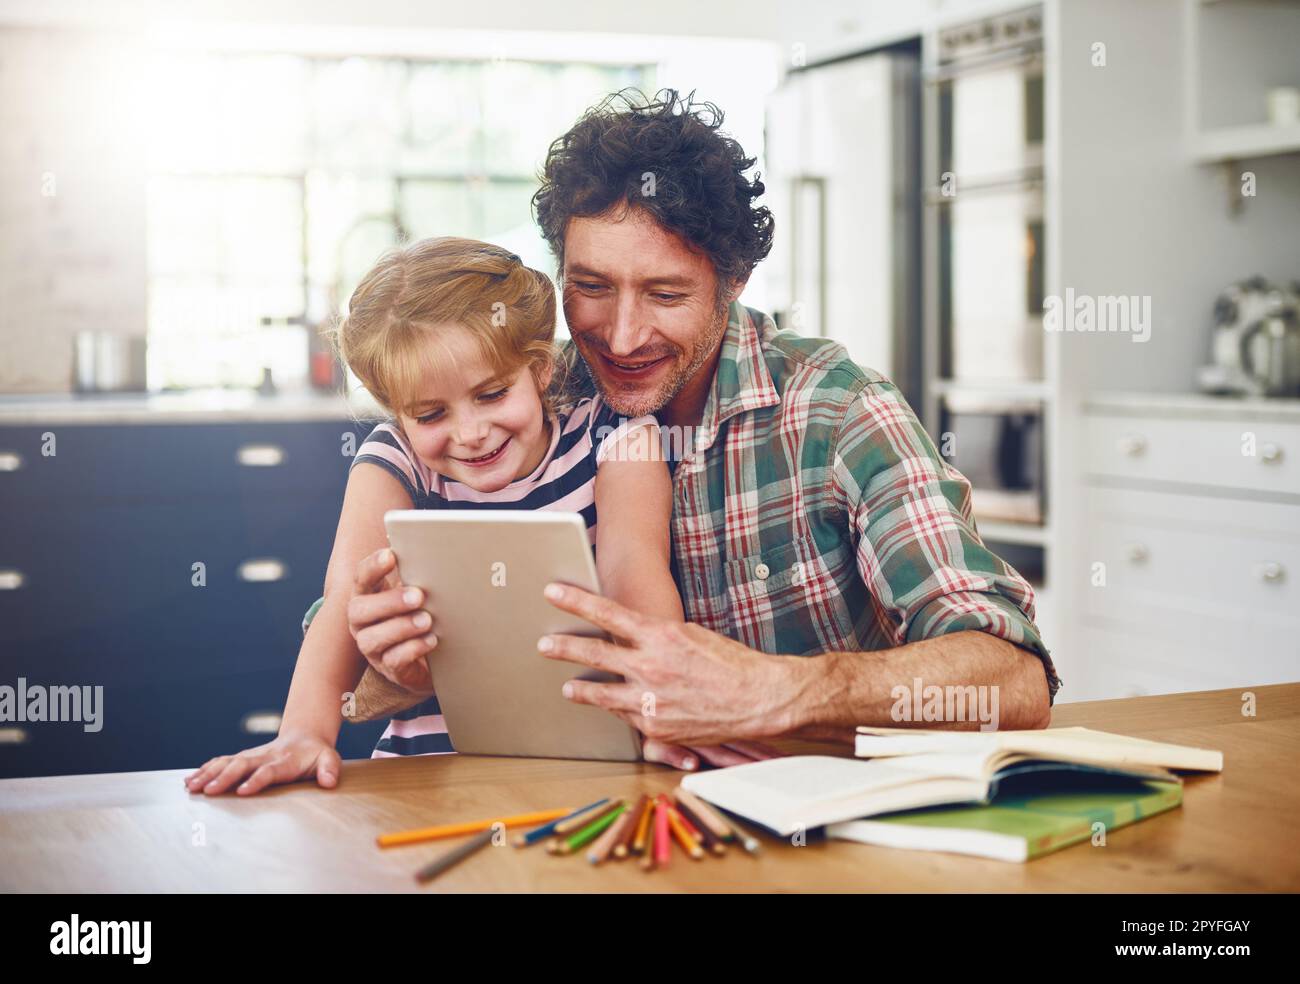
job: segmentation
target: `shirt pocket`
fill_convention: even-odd
[[[731,636],[749,646],[771,654],[808,655],[846,647],[854,638],[853,620],[842,587],[847,577],[857,577],[850,544],[841,539],[830,551],[821,551],[812,535],[806,535],[787,543],[726,562],[725,572]]]

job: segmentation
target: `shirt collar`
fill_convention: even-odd
[[[780,397],[764,358],[758,327],[747,308],[734,300],[728,309],[728,320],[714,377],[701,419],[701,427],[693,447],[701,452],[711,446],[722,424],[737,414],[779,404]]]

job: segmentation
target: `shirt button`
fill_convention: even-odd
[[[770,573],[770,568],[764,563],[760,562],[755,569],[755,575],[760,579],[766,579]]]

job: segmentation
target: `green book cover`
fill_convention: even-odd
[[[828,825],[826,836],[884,846],[963,853],[1014,861],[1029,860],[1093,838],[1095,823],[1103,823],[1106,833],[1181,805],[1182,782],[1150,781],[1101,781],[1043,788],[1036,789],[1013,789],[1011,784],[1003,785],[991,803],[914,810]]]

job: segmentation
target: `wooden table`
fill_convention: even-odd
[[[1110,833],[1105,848],[1083,843],[1025,865],[827,841],[800,847],[766,836],[757,859],[732,850],[724,859],[693,862],[676,852],[668,869],[647,874],[626,861],[593,868],[583,859],[549,857],[540,849],[486,848],[428,886],[417,886],[412,872],[456,841],[380,850],[373,841],[378,832],[590,802],[602,796],[667,792],[680,775],[658,765],[451,756],[348,761],[335,791],[301,783],[248,798],[190,795],[181,784],[187,770],[5,780],[0,783],[0,890],[11,891],[133,892],[138,891],[826,891],[1235,892],[1300,890],[1300,683],[1256,688],[1257,716],[1242,716],[1242,690],[1230,690],[1062,705],[1054,714],[1053,727],[1076,725],[1218,749],[1226,755],[1222,775],[1187,777],[1183,808]],[[847,750],[785,742],[786,749],[847,754]]]

